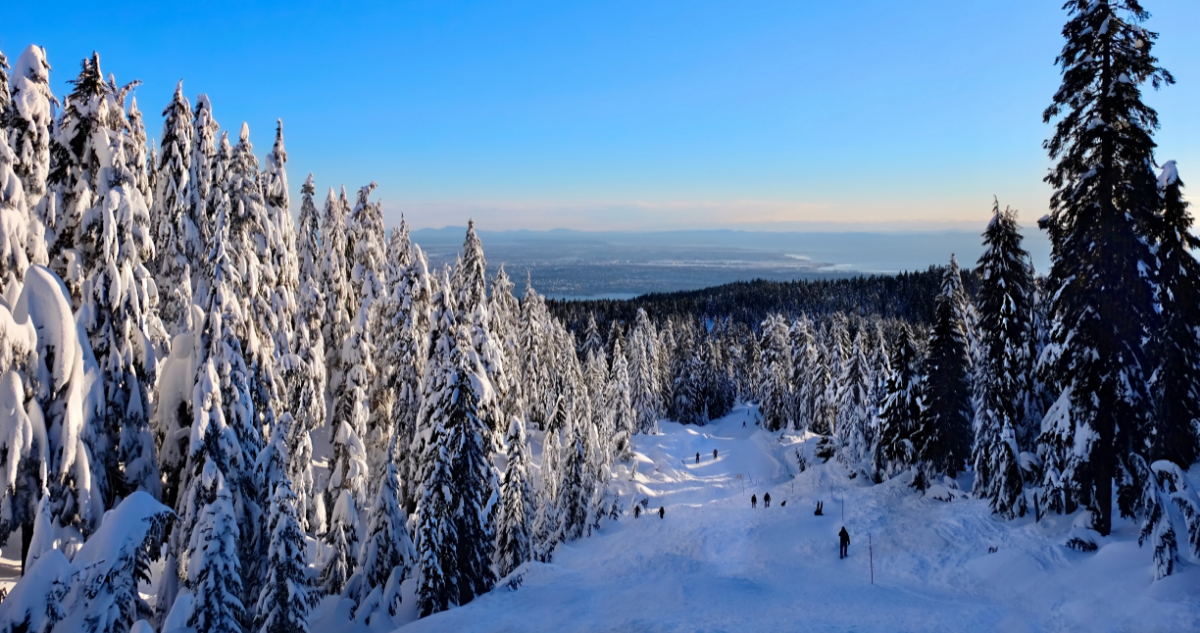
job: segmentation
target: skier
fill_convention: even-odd
[[[659,513],[660,519],[663,519],[665,514],[665,508],[661,506],[660,505],[660,509],[658,513]]]
[[[713,451],[713,459],[716,460],[718,456],[718,451],[719,450],[715,449]]]
[[[765,493],[764,498],[764,506],[765,508],[769,508],[770,501],[770,497],[769,493]]]
[[[635,505],[634,509],[634,513],[635,519],[639,518],[640,514],[640,507],[641,506]]]
[[[848,547],[850,540],[848,532],[843,525],[839,533],[840,543],[840,558],[845,558],[848,554]]]
[[[752,495],[751,499],[752,507],[752,508],[756,508],[757,500],[757,496],[753,494]]]

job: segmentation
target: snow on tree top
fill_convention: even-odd
[[[1177,165],[1175,160],[1168,160],[1162,166],[1162,171],[1158,180],[1160,188],[1165,188],[1174,184],[1178,181],[1178,174]]]
[[[36,45],[32,44],[24,50],[15,63],[13,74],[14,79],[23,78],[28,78],[40,83],[48,83],[51,67],[47,62],[44,49]]]

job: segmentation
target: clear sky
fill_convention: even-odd
[[[1045,212],[1050,189],[1040,181],[1049,164],[1040,144],[1050,131],[1040,117],[1060,79],[1054,63],[1065,17],[1057,0],[678,1],[553,1],[328,3],[287,2],[276,5],[210,0],[172,3],[9,2],[0,21],[0,47],[12,60],[31,41],[47,48],[55,94],[65,95],[83,57],[94,49],[119,82],[142,79],[136,94],[152,138],[161,135],[161,111],[181,77],[188,97],[207,92],[219,122],[233,134],[245,120],[260,154],[268,149],[276,117],[284,119],[294,205],[306,172],[314,172],[319,188],[345,183],[350,190],[375,179],[391,223],[402,210],[416,227],[462,225],[471,215],[485,228],[667,229],[688,227],[757,229],[981,227],[994,195],[1020,210],[1027,225]],[[1180,83],[1146,98],[1161,114],[1159,160],[1178,159],[1184,180],[1200,184],[1200,1],[1142,0],[1154,16],[1146,26],[1161,33],[1158,56]]]

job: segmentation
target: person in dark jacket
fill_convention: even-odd
[[[660,509],[658,513],[659,513],[660,519],[663,519],[665,515],[665,508],[661,506],[660,505]]]
[[[716,460],[718,456],[718,451],[719,450],[715,449],[713,451],[713,459]]]
[[[699,464],[700,462],[700,455],[698,451],[695,456],[696,464]]]
[[[756,508],[757,500],[757,496],[753,494],[752,495],[751,499],[752,507],[752,508]]]
[[[639,518],[640,514],[640,507],[641,506],[635,505],[634,509],[634,513],[635,519]]]
[[[770,497],[769,493],[765,493],[764,498],[764,506],[765,508],[769,508],[770,502]]]
[[[848,532],[843,525],[839,533],[840,545],[840,554],[839,558],[845,558],[848,554],[848,546],[850,542],[850,538]]]

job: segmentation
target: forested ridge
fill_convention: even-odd
[[[755,327],[771,313],[792,314],[827,315],[839,312],[899,319],[924,325],[932,321],[936,297],[944,267],[932,266],[924,271],[908,271],[893,275],[863,275],[843,279],[799,280],[785,282],[757,279],[690,291],[648,294],[625,300],[608,299],[563,301],[548,299],[547,304],[554,315],[565,320],[575,329],[583,327],[589,314],[604,324],[613,321],[631,322],[640,308],[660,317],[693,316],[711,319],[730,318],[735,322]],[[962,277],[968,293],[972,297],[978,284],[977,276],[965,270]]]

